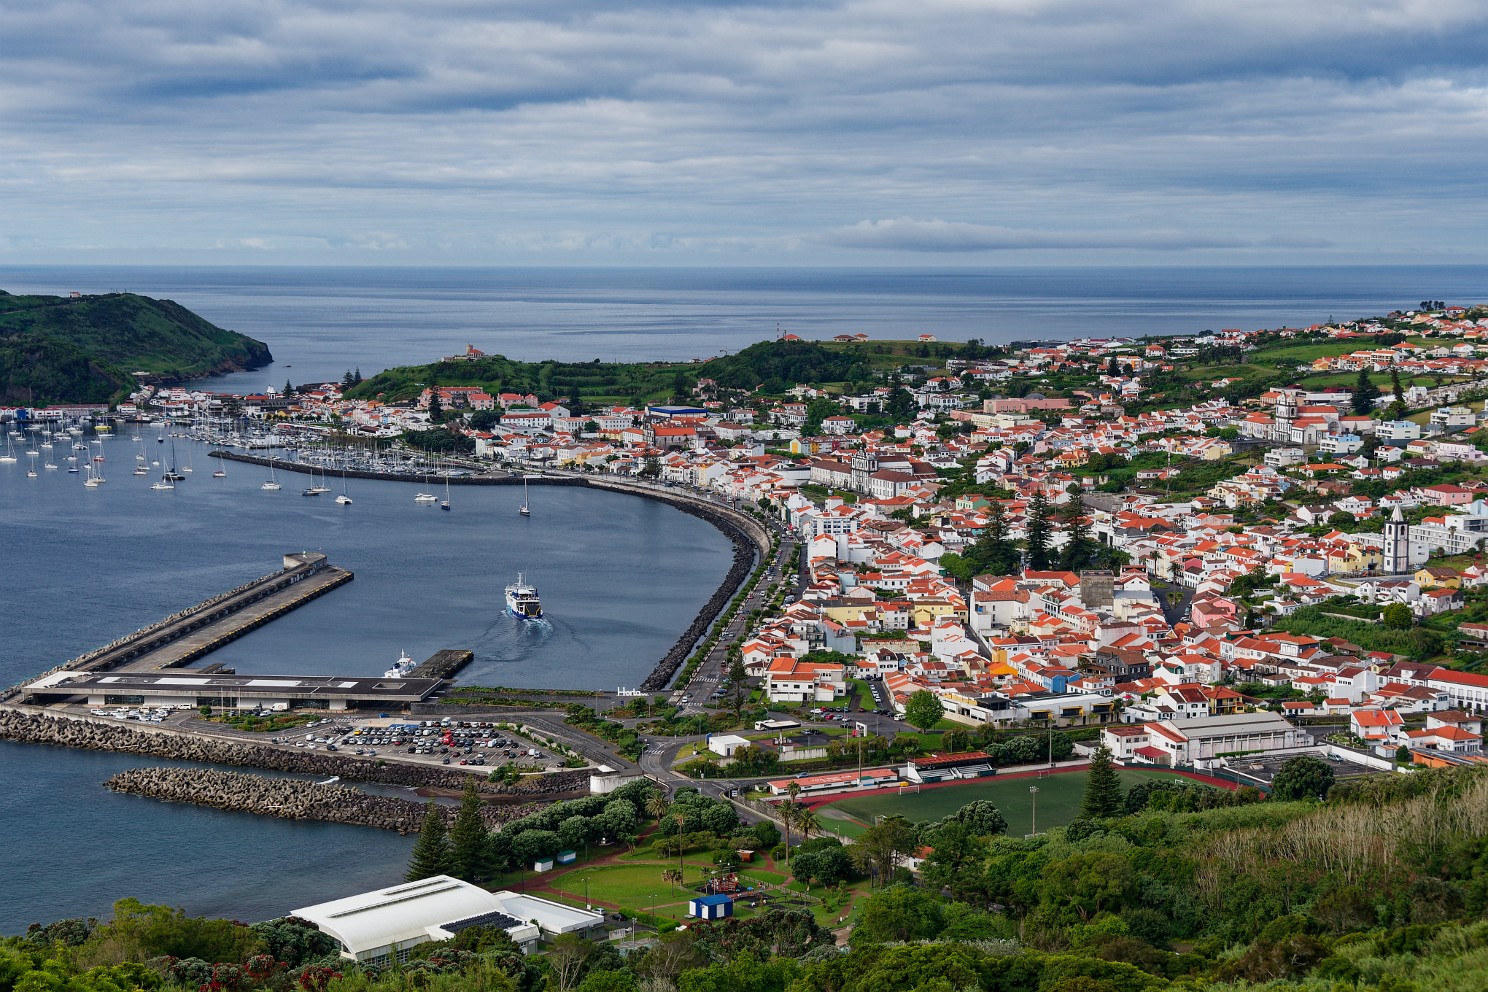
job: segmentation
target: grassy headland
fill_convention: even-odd
[[[162,382],[258,367],[273,360],[265,343],[212,324],[176,302],[123,293],[76,297],[16,296],[0,290],[0,404],[42,405],[63,402],[103,402],[117,397],[139,383],[141,371],[152,381]]]

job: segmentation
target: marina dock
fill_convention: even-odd
[[[60,668],[76,672],[155,671],[181,666],[205,655],[353,579],[353,572],[330,564],[323,553],[305,552],[284,555],[282,569],[205,601],[68,662]]]
[[[474,657],[473,651],[466,649],[442,649],[431,656],[425,661],[412,669],[409,673],[409,678],[422,678],[447,679],[471,662]]]

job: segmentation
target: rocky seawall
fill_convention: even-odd
[[[309,820],[371,827],[407,833],[419,831],[427,810],[426,804],[399,798],[364,794],[353,787],[211,769],[188,769],[150,767],[125,770],[104,782],[111,791],[169,801],[296,820]],[[531,802],[513,805],[484,806],[482,812],[488,830],[536,810],[540,804]],[[447,805],[438,807],[452,824],[456,808]]]
[[[638,689],[648,692],[664,690],[671,682],[680,668],[714,620],[720,615],[737,591],[747,579],[756,561],[754,546],[736,529],[726,529],[734,544],[734,559],[724,581],[672,647],[640,685]]]
[[[281,748],[248,741],[226,740],[178,732],[153,730],[9,710],[0,711],[0,740],[55,745],[205,763],[247,767],[412,787],[462,789],[473,775],[448,769],[390,762],[382,763],[346,756]],[[589,772],[585,769],[532,777],[511,785],[484,783],[482,791],[492,796],[513,799],[552,800],[588,790]]]

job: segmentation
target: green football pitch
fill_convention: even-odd
[[[1082,800],[1086,779],[1084,770],[1033,777],[1003,778],[994,776],[951,786],[920,789],[917,793],[886,790],[879,794],[854,796],[815,807],[826,832],[857,836],[879,816],[898,815],[912,821],[937,820],[958,810],[964,805],[979,800],[991,801],[1009,823],[1008,836],[1021,836],[1033,832],[1035,807],[1039,831],[1065,825],[1075,818]],[[1117,770],[1123,789],[1152,778],[1173,778],[1173,773],[1158,771],[1139,771]],[[1030,793],[1030,787],[1037,787],[1037,794]]]

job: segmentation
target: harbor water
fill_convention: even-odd
[[[268,469],[229,461],[220,480],[205,446],[144,428],[137,443],[127,427],[81,456],[103,452],[106,484],[91,489],[63,469],[26,476],[28,458],[0,466],[0,541],[6,566],[0,597],[0,684],[9,685],[235,585],[275,570],[285,551],[318,550],[357,574],[354,581],[231,644],[208,658],[248,673],[379,675],[404,651],[419,661],[443,647],[471,648],[477,658],[458,676],[464,684],[612,688],[638,684],[720,583],[732,560],[731,543],[708,523],[652,500],[578,488],[532,486],[530,517],[519,517],[520,487],[450,487],[451,512],[412,501],[422,484],[348,480],[351,506],[336,505],[334,493],[303,498],[310,477],[280,472],[281,491],[261,491]],[[0,743],[0,848],[11,853],[0,908],[0,934],[70,915],[106,915],[112,901],[127,896],[250,920],[399,880],[413,840],[361,827],[300,824],[109,794],[100,784],[113,773],[152,759]],[[539,589],[547,619],[524,623],[506,615],[502,590],[520,571]],[[171,492],[149,489],[160,473],[132,476],[136,452],[167,462],[173,445],[178,466],[193,469]]]

